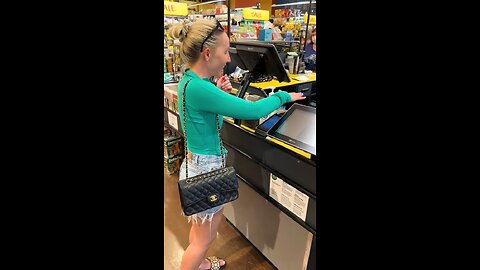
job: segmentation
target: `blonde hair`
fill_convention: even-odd
[[[200,19],[192,23],[179,23],[171,25],[167,32],[172,38],[177,39],[181,42],[180,49],[180,56],[182,62],[186,68],[190,68],[198,59],[200,55],[202,43],[213,30],[218,26],[216,20]],[[219,35],[215,33],[210,36],[203,46],[211,49],[215,49],[217,41]]]

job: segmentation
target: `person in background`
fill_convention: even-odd
[[[305,53],[304,57],[305,67],[306,70],[310,70],[314,72],[316,72],[316,29],[313,29],[313,30],[305,48]]]
[[[227,116],[242,120],[255,120],[270,114],[287,102],[305,99],[301,93],[290,93],[279,91],[268,97],[255,102],[250,102],[229,94],[224,91],[231,87],[226,76],[221,76],[224,67],[230,60],[229,50],[230,44],[228,36],[222,26],[217,21],[201,19],[192,23],[172,25],[168,30],[171,37],[181,40],[180,55],[183,65],[188,69],[178,84],[178,109],[182,112],[184,102],[186,109],[186,119],[180,112],[180,120],[182,127],[186,121],[188,146],[188,152],[180,168],[179,181],[185,181],[186,175],[186,162],[188,162],[188,175],[191,177],[221,168],[222,164],[222,154],[226,161],[226,153],[221,153],[217,133],[216,118],[218,114],[220,121],[220,129],[223,123],[222,116]],[[188,217],[188,222],[192,221],[189,237],[189,244],[183,255],[179,270],[192,270],[207,269],[218,270],[226,264],[225,260],[213,256],[205,259],[207,251],[212,243],[216,239],[219,226],[223,219],[223,204]],[[215,86],[209,80],[211,76],[220,76]],[[185,101],[183,100],[184,86],[187,85]]]

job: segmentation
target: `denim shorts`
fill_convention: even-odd
[[[218,169],[222,168],[222,159],[220,155],[206,155],[196,154],[192,153],[192,158],[188,164],[188,176],[189,178],[194,176],[212,171]],[[221,210],[225,205],[220,205],[187,217],[189,223],[192,219],[196,224],[201,218],[202,224],[206,221],[212,222],[211,221],[215,213]],[[186,176],[186,172],[185,163],[188,160],[185,158],[182,163],[180,167],[179,176],[179,181],[185,181]],[[225,163],[226,161],[226,154],[225,156]]]

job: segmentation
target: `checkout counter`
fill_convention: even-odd
[[[228,152],[227,164],[235,168],[239,181],[239,198],[225,207],[224,214],[227,220],[243,235],[276,267],[281,270],[293,270],[316,269],[315,251],[316,247],[316,180],[317,156],[315,148],[315,126],[316,108],[307,105],[315,101],[316,73],[290,75],[283,82],[275,81],[248,84],[243,93],[248,93],[265,96],[264,92],[272,87],[289,92],[303,92],[307,98],[294,104],[289,102],[288,112],[272,116],[270,123],[266,120],[258,126],[246,125],[233,119],[224,119],[221,135],[224,145]],[[295,132],[297,140],[280,135],[282,129],[288,129],[286,125],[296,130],[309,128],[308,132]]]

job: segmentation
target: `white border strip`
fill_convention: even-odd
[[[305,1],[303,2],[292,3],[282,4],[277,4],[279,5],[275,4],[271,5],[271,7],[289,6],[294,5],[301,5],[310,4],[310,1]],[[312,1],[312,4],[316,4],[316,1]]]
[[[208,4],[220,2],[225,2],[225,0],[221,1],[219,0],[215,0],[217,1],[209,1],[201,3],[188,5],[190,7],[198,6]]]

